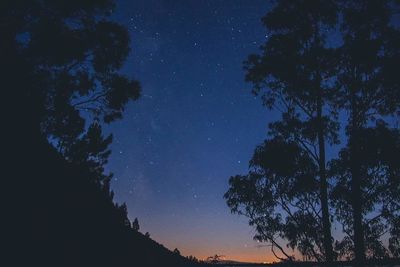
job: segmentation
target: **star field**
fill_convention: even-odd
[[[109,126],[107,130],[113,133],[114,139],[108,170],[115,174],[112,184],[116,202],[126,202],[130,218],[138,217],[142,232],[150,232],[152,238],[171,249],[178,248],[183,255],[193,255],[201,259],[217,253],[225,255],[231,259],[262,262],[271,259],[266,248],[260,247],[252,238],[254,232],[247,224],[246,219],[231,214],[223,198],[228,186],[229,176],[246,172],[248,162],[255,146],[265,138],[267,122],[277,118],[277,114],[272,113],[263,108],[260,100],[251,94],[250,85],[245,83],[242,63],[250,53],[255,53],[260,45],[268,38],[260,20],[268,9],[266,1],[164,1],[160,0],[144,1],[125,1],[119,1],[112,18],[129,29],[132,50],[123,71],[141,82],[143,91],[140,99],[127,108],[124,119]]]

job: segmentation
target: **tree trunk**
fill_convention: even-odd
[[[325,162],[325,149],[324,130],[322,118],[322,102],[321,89],[322,88],[318,89],[317,109],[318,131],[319,161],[320,190],[322,217],[323,223],[324,241],[325,259],[329,267],[333,265],[333,251],[332,244],[331,227],[328,200],[328,188],[326,171]]]
[[[350,146],[350,158],[351,164],[350,168],[351,176],[351,193],[352,197],[353,219],[354,240],[355,266],[358,267],[363,267],[365,262],[365,252],[364,235],[362,221],[362,203],[361,180],[359,156],[358,145],[358,135],[359,129],[357,115],[356,97],[353,91],[351,102],[351,111]]]

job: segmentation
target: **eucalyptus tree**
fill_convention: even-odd
[[[358,136],[360,172],[362,179],[360,185],[362,202],[361,206],[363,234],[365,249],[365,254],[368,258],[379,259],[390,257],[398,257],[400,252],[400,238],[399,234],[400,226],[400,161],[400,130],[390,127],[381,120],[374,126],[361,129]],[[336,246],[341,258],[350,259],[354,258],[355,249],[353,240],[354,234],[352,204],[352,163],[350,147],[346,146],[339,152],[339,157],[330,163],[332,175],[336,178],[337,183],[332,193],[332,200],[335,204],[337,218],[341,222],[345,236]]]
[[[372,121],[383,116],[388,116],[394,113],[398,107],[398,97],[399,81],[394,74],[400,65],[398,60],[399,50],[399,32],[393,24],[393,13],[396,9],[396,1],[341,1],[341,31],[343,43],[338,50],[339,65],[337,80],[339,93],[336,98],[338,107],[348,111],[349,115],[346,131],[348,138],[348,147],[351,181],[350,179],[351,195],[352,228],[353,233],[351,238],[354,243],[354,254],[357,266],[364,266],[366,246],[365,245],[366,231],[363,224],[363,205],[368,202],[363,193],[363,178],[362,168],[363,149],[360,143],[362,139],[363,129]]]
[[[337,9],[335,1],[278,1],[262,20],[267,30],[267,41],[261,48],[261,52],[257,55],[250,55],[245,63],[246,75],[246,80],[253,83],[253,92],[257,95],[261,95],[264,105],[271,109],[279,110],[282,114],[282,120],[274,123],[270,124],[270,138],[279,137],[286,141],[297,145],[304,151],[317,167],[318,191],[316,202],[318,206],[314,215],[319,222],[323,230],[320,234],[323,238],[323,246],[318,257],[316,252],[313,258],[331,263],[334,259],[328,201],[328,185],[326,169],[326,154],[325,150],[327,143],[333,144],[338,142],[336,116],[335,110],[328,110],[330,97],[332,93],[332,79],[334,67],[334,52],[328,37],[328,33],[334,30],[337,20]],[[312,247],[310,242],[307,247]],[[306,222],[302,222],[304,227]]]
[[[249,218],[249,224],[255,227],[256,231],[255,239],[261,242],[267,242],[273,254],[280,260],[294,260],[294,256],[288,251],[282,240],[287,240],[291,249],[297,248],[303,256],[323,262],[323,229],[319,210],[319,192],[318,167],[307,151],[295,142],[286,140],[281,137],[276,137],[266,141],[257,147],[250,162],[250,172],[246,175],[239,175],[231,177],[229,182],[230,187],[225,196],[228,205],[232,211]]]

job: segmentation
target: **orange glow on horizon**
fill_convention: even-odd
[[[200,260],[205,260],[209,257],[216,255],[224,255],[223,260],[229,260],[247,263],[268,263],[279,262],[280,260],[274,256],[270,250],[271,248],[265,244],[254,241],[249,234],[248,238],[240,236],[239,238],[231,238],[231,233],[227,236],[221,231],[216,235],[199,235],[195,232],[188,232],[180,230],[173,234],[173,239],[165,234],[165,232],[154,233],[153,238],[158,242],[167,248],[172,251],[176,248],[180,251],[181,255],[186,257],[193,256]],[[294,254],[297,258],[299,256],[296,251],[286,251],[290,254]]]
[[[237,252],[232,254],[226,253],[222,250],[214,253],[209,253],[204,251],[196,250],[191,251],[183,249],[181,251],[183,256],[187,256],[191,255],[195,257],[200,260],[206,260],[210,256],[212,256],[216,254],[220,255],[224,255],[223,260],[229,260],[241,262],[252,263],[268,263],[279,262],[279,260],[269,252],[265,251],[266,250],[260,251],[253,251],[249,253],[249,251]]]
[[[222,259],[224,260],[229,260],[241,262],[252,263],[266,263],[279,262],[279,260],[273,256],[267,255],[248,255],[244,254],[240,255],[241,254],[238,254],[234,255],[227,255]],[[192,255],[194,256],[200,260],[206,260],[206,258],[212,255],[198,254],[200,255]],[[185,255],[183,256],[187,256],[189,255]]]

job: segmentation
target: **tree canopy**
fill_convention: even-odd
[[[261,46],[258,54],[250,55],[244,64],[246,82],[252,83],[252,92],[263,100],[263,105],[281,113],[280,120],[270,123],[267,139],[257,147],[249,164],[248,174],[231,176],[225,198],[232,212],[245,215],[256,230],[255,239],[267,242],[275,256],[281,259],[293,260],[293,255],[287,252],[285,245],[298,251],[305,258],[329,263],[337,259],[355,259],[356,266],[364,266],[364,258],[375,258],[398,257],[399,231],[398,195],[400,191],[397,182],[399,175],[397,170],[398,158],[398,130],[392,119],[399,114],[399,76],[394,74],[399,67],[400,37],[399,25],[395,19],[400,10],[398,1],[282,1],[274,2],[262,21],[267,31],[267,41]],[[343,226],[344,238],[331,236],[331,222]]]

